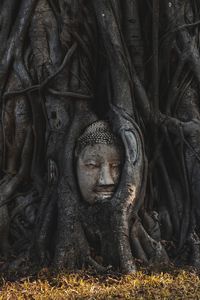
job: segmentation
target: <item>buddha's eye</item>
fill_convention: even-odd
[[[114,162],[110,164],[111,168],[120,168],[121,165],[120,162]]]
[[[86,167],[90,169],[100,168],[99,167],[100,165],[98,163],[94,162],[89,162],[85,164]]]

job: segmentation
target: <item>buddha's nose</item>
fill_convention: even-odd
[[[98,184],[101,186],[110,185],[114,185],[114,181],[110,170],[109,164],[104,164],[106,165],[102,165],[100,169],[99,179]]]

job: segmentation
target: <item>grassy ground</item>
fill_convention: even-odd
[[[67,275],[66,274],[52,275],[47,270],[43,270],[35,277],[28,277],[12,282],[1,278],[0,299],[10,300],[35,299],[50,299],[54,300],[59,299],[71,299],[89,299],[93,300],[100,299],[181,299],[200,299],[200,277],[194,271],[178,270],[172,270],[164,273],[140,271],[133,275],[125,276],[108,275],[104,276],[94,276],[83,273]]]

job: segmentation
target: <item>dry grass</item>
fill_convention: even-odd
[[[11,300],[34,299],[38,300],[43,299],[60,299],[92,299],[145,299],[200,299],[200,277],[193,271],[176,270],[166,273],[158,273],[146,274],[142,271],[130,276],[91,276],[84,273],[67,275],[66,274],[50,275],[47,270],[43,270],[36,278],[24,278],[14,282],[6,281],[2,279],[0,290],[0,299]]]

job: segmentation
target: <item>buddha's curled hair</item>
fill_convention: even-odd
[[[102,120],[98,120],[91,124],[85,129],[83,133],[79,138],[76,145],[75,156],[77,157],[84,148],[89,145],[94,146],[92,145],[99,144],[110,145],[114,145],[118,148],[122,149],[122,142],[119,137],[116,136],[112,131],[110,125],[107,121]]]

